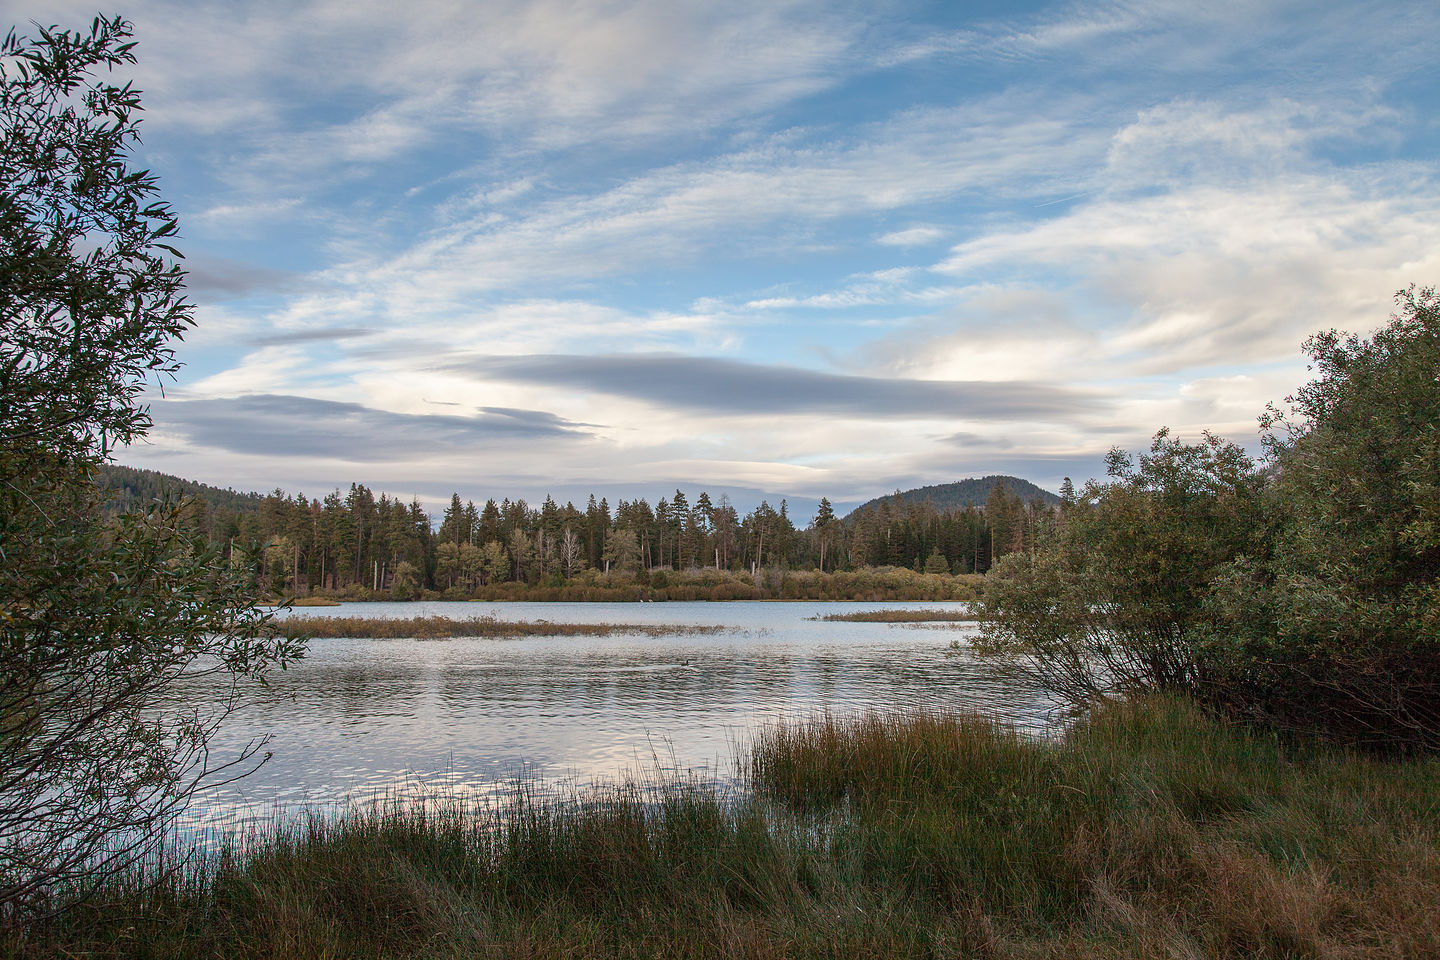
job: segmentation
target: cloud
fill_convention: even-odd
[[[488,408],[476,416],[403,414],[347,403],[296,396],[262,394],[237,397],[154,401],[150,406],[157,423],[167,433],[180,434],[187,444],[240,454],[333,459],[357,463],[392,462],[417,457],[432,457],[448,449],[467,451],[479,445],[500,441],[527,442],[586,437],[579,425],[543,411]]]
[[[715,415],[750,416],[830,415],[861,419],[1069,419],[1081,411],[1092,411],[1100,404],[1096,398],[1076,390],[1023,381],[993,383],[890,379],[835,374],[797,368],[677,355],[532,355],[467,359],[444,365],[446,372],[465,372],[481,378],[551,385],[560,390],[584,390]]]
[[[1303,335],[1324,324],[1360,330],[1378,323],[1376,308],[1394,290],[1440,271],[1440,204],[1428,195],[1398,196],[1355,178],[1306,179],[1260,189],[1191,188],[1147,199],[1087,204],[1061,219],[992,235],[957,247],[939,269],[959,277],[978,277],[995,265],[1019,262],[1049,267],[1086,290],[1075,299],[1108,302],[1123,320],[1103,340],[1111,374],[1144,375],[1232,362],[1263,362],[1294,354]]]
[[[298,289],[302,278],[298,273],[210,255],[199,255],[184,261],[187,294],[196,302],[222,302],[262,293],[289,293]]]
[[[1384,319],[1391,289],[1440,276],[1440,220],[1429,77],[1440,8],[1421,3],[1338,5],[1147,2],[1058,3],[994,19],[938,17],[927,7],[752,0],[713,6],[655,0],[503,0],[477,5],[422,1],[400,17],[379,0],[260,0],[247,6],[138,0],[139,80],[148,110],[144,163],[168,174],[202,241],[235,258],[192,274],[204,322],[184,357],[203,378],[158,426],[228,469],[331,484],[341,455],[373,477],[488,477],[533,483],[659,477],[828,492],[877,488],[1060,462],[1079,479],[1112,442],[1133,445],[1159,426],[1249,426],[1262,403],[1294,388],[1300,339],[1324,325],[1363,329]],[[329,264],[302,279],[247,268],[246,255],[277,265]],[[65,0],[70,23],[91,15]]]
[[[264,200],[259,202],[225,203],[214,205],[190,216],[206,226],[221,226],[232,230],[238,225],[252,225],[259,221],[271,222],[281,219],[289,219],[291,214],[302,206],[302,200],[297,197]]]
[[[602,191],[537,199],[520,215],[498,219],[486,217],[446,224],[387,261],[362,260],[330,272],[331,282],[361,284],[398,311],[429,303],[466,301],[523,289],[541,279],[547,285],[581,283],[675,265],[739,259],[752,262],[797,256],[796,244],[824,223],[956,200],[963,195],[1020,196],[1071,193],[1089,181],[1072,173],[1103,164],[1109,134],[1097,126],[1075,127],[1064,119],[1069,106],[1053,98],[1043,104],[1001,95],[953,108],[920,108],[858,129],[847,137],[797,145],[778,139],[706,160],[655,167]]]
[[[347,327],[329,327],[327,328],[314,328],[292,332],[271,334],[255,338],[253,342],[255,346],[266,346],[289,345],[316,342],[332,342],[372,336],[376,331],[367,328]]]
[[[931,244],[937,242],[945,236],[945,231],[939,227],[918,226],[903,230],[887,233],[877,238],[876,242],[883,245],[906,247]]]
[[[408,5],[403,16],[379,2],[214,4],[151,0],[130,11],[144,45],[137,77],[158,128],[213,138],[228,181],[252,195],[326,174],[348,176],[433,150],[523,155],[599,142],[670,140],[678,136],[709,138],[836,85],[853,65],[853,49],[864,36],[867,18],[862,7],[807,0],[748,0],[720,5],[645,0],[616,4],[601,0],[496,0],[482,4],[425,2]]]

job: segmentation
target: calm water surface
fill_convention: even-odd
[[[584,623],[720,625],[718,634],[697,635],[418,640],[321,639],[312,641],[305,661],[273,677],[269,689],[253,691],[214,744],[220,757],[267,733],[272,759],[253,775],[210,792],[192,814],[197,821],[269,819],[279,810],[427,791],[497,792],[524,774],[557,786],[689,772],[724,780],[734,774],[736,752],[757,725],[780,718],[912,706],[955,706],[979,709],[1033,728],[1045,726],[1052,706],[1041,693],[1004,674],[966,649],[974,626],[826,622],[807,619],[828,613],[904,607],[963,609],[961,604],[768,602],[568,603],[351,603],[337,607],[296,608],[295,615],[391,617],[493,615],[500,619]]]

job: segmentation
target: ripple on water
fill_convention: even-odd
[[[572,604],[357,604],[296,610],[313,616],[470,616],[493,613],[500,619],[722,625],[726,630],[708,635],[419,640],[317,639],[303,662],[271,678],[270,688],[254,690],[214,743],[216,756],[232,755],[252,739],[270,735],[271,760],[249,777],[210,792],[187,815],[188,830],[212,834],[225,824],[269,822],[301,808],[333,809],[358,799],[432,797],[438,791],[473,797],[499,796],[525,777],[563,793],[577,785],[636,777],[728,777],[734,772],[736,747],[757,724],[782,718],[920,706],[969,707],[1034,729],[1046,727],[1053,707],[1042,694],[964,650],[975,626],[961,623],[944,629],[896,630],[890,624],[811,621],[815,615],[901,604],[747,603]],[[203,701],[208,695],[203,682],[194,682],[183,694]]]

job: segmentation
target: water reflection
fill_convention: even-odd
[[[723,778],[733,774],[735,747],[757,723],[778,718],[911,706],[967,706],[1029,726],[1044,726],[1051,706],[1043,695],[964,650],[973,626],[918,631],[877,623],[823,623],[805,619],[834,610],[893,607],[899,604],[740,603],[599,604],[429,604],[386,609],[378,603],[298,610],[310,616],[496,615],[502,619],[546,619],[556,622],[722,624],[722,633],[699,635],[427,640],[316,640],[305,660],[250,694],[215,744],[217,757],[232,754],[251,739],[270,733],[271,760],[254,775],[210,793],[192,815],[196,823],[270,817],[291,807],[444,785],[445,790],[491,791],[525,772],[558,784],[612,780],[630,773],[694,772]],[[207,691],[197,682],[184,695],[204,700]]]

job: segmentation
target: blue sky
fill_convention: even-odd
[[[1049,487],[1099,474],[1110,446],[1141,447],[1161,425],[1193,439],[1205,428],[1253,445],[1258,414],[1307,379],[1300,343],[1318,328],[1373,329],[1387,318],[1397,288],[1440,281],[1440,90],[1433,71],[1440,10],[1434,3],[1091,3],[1087,4],[538,2],[346,3],[134,3],[121,11],[135,23],[146,116],[143,156],[180,212],[199,325],[179,352],[188,367],[154,402],[151,440],[120,459],[224,486],[320,493],[354,480],[406,497],[581,496],[585,490],[655,497],[679,487],[855,502],[896,488],[1011,472]],[[8,22],[89,23],[90,6],[3,1]]]

